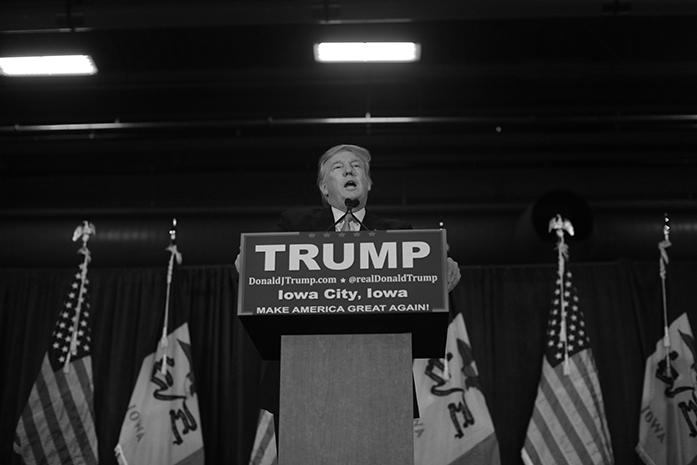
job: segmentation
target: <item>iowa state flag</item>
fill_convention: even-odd
[[[277,455],[275,431],[274,420],[274,416],[267,410],[261,409],[256,433],[251,455],[250,456],[249,465],[277,465]]]
[[[458,314],[449,325],[446,346],[446,359],[414,359],[413,370],[420,415],[420,419],[415,421],[414,440],[414,465],[458,465],[462,464],[483,465],[496,465],[500,463],[498,444],[493,425],[479,381],[476,366],[462,315]]]
[[[198,401],[195,386],[191,358],[191,347],[188,327],[186,323],[168,335],[168,341],[165,374],[162,373],[162,358],[155,360],[156,356],[163,355],[157,351],[144,359],[123,423],[118,444],[115,449],[117,460],[122,465],[202,465],[204,461],[204,453]]]
[[[669,328],[671,346],[669,351],[663,346],[663,337],[657,342],[655,350],[646,363],[639,429],[639,441],[636,450],[647,465],[678,465],[697,464],[697,384],[695,378],[697,374],[695,362],[697,349],[687,315],[683,313],[673,321]]]

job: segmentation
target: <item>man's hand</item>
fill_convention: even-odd
[[[453,289],[458,283],[461,277],[461,274],[459,269],[459,265],[451,258],[447,256],[447,284],[448,292],[452,291]]]

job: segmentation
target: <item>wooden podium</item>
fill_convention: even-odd
[[[282,336],[281,351],[280,427],[279,442],[279,465],[305,464],[310,465],[400,465],[413,463],[413,424],[411,334],[347,334],[343,335],[312,335]]]
[[[369,300],[379,294],[375,289],[388,289],[386,276],[405,276],[402,269],[379,270],[381,278],[374,278],[376,271],[348,267],[341,272],[331,271],[336,282],[354,284],[342,286],[313,286],[293,288],[281,277],[294,271],[292,259],[282,256],[283,244],[317,244],[373,241],[377,244],[405,241],[423,237],[423,231],[392,232],[340,234],[294,233],[243,235],[238,314],[263,357],[267,359],[281,358],[278,465],[401,465],[413,463],[413,396],[412,357],[442,357],[448,324],[447,294],[441,279],[445,270],[444,231],[433,231],[435,255],[421,267],[408,268],[409,276],[438,276],[440,281],[409,286],[401,282],[398,286],[402,293],[393,292],[395,299]],[[273,269],[269,269],[269,252],[263,257],[253,257],[254,250],[274,250]],[[352,290],[341,298],[323,302],[319,295],[334,297],[339,288]],[[370,290],[361,288],[356,282],[361,275],[371,284]],[[411,310],[426,306],[428,311]],[[382,278],[382,285],[374,284]]]

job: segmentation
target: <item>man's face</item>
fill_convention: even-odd
[[[365,207],[369,191],[371,186],[365,171],[365,165],[362,159],[358,156],[347,151],[342,151],[335,154],[325,162],[326,172],[322,185],[320,187],[323,194],[330,205],[341,210],[345,210],[345,198],[358,199],[360,202],[359,209]]]

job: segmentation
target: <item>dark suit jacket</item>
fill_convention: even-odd
[[[280,231],[328,231],[334,223],[332,211],[330,207],[322,208],[300,208],[284,211],[281,215],[279,223],[279,227]],[[384,230],[413,229],[409,223],[399,220],[380,217],[371,213],[367,208],[363,223],[368,230]]]

